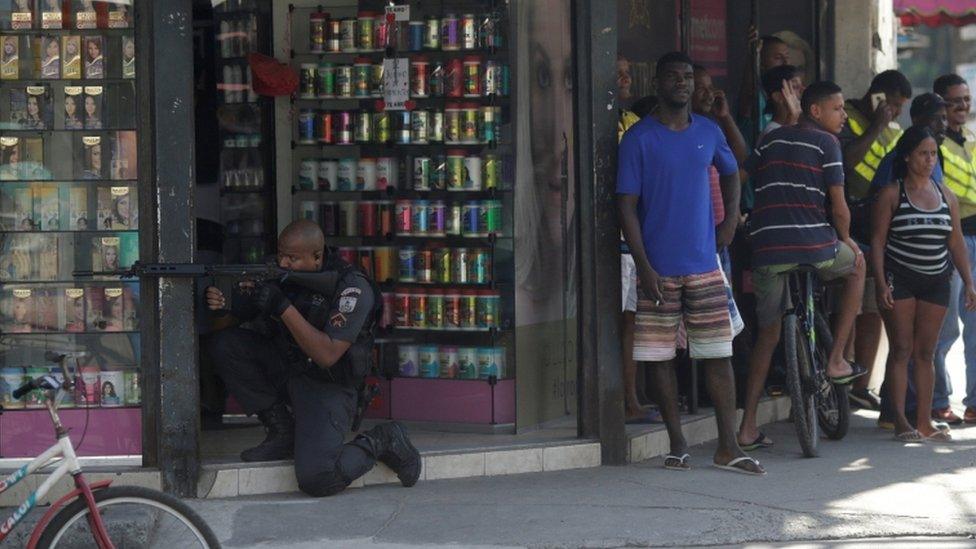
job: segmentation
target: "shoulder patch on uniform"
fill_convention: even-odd
[[[362,291],[359,287],[348,287],[343,289],[340,295],[341,297],[352,296],[357,296],[361,295]]]
[[[341,328],[345,327],[347,320],[346,316],[341,313],[335,313],[330,319],[330,323],[332,327],[337,328]]]
[[[338,307],[339,313],[350,313],[354,311],[356,307],[358,300],[358,295],[344,295],[339,298]]]

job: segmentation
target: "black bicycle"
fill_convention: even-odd
[[[833,384],[827,373],[827,366],[833,342],[830,326],[824,314],[824,289],[813,267],[802,266],[789,273],[788,280],[793,306],[783,317],[783,332],[786,361],[787,384],[792,406],[791,416],[795,425],[804,457],[817,457],[820,430],[828,439],[839,440],[847,434],[850,418],[850,410],[847,392],[850,386]]]

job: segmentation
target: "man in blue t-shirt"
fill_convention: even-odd
[[[708,169],[714,165],[718,170],[726,212],[738,212],[739,191],[738,166],[720,128],[710,119],[690,113],[690,99],[695,86],[692,61],[680,52],[671,52],[658,59],[654,81],[659,102],[657,110],[632,126],[620,142],[617,187],[619,214],[624,235],[632,254],[640,283],[634,340],[634,360],[650,362],[658,402],[670,436],[670,453],[665,458],[664,468],[679,470],[690,469],[687,445],[682,433],[677,402],[677,385],[673,362],[676,354],[679,327],[684,323],[691,357],[703,360],[707,374],[707,386],[715,406],[720,444],[713,457],[715,467],[756,475],[765,474],[758,461],[745,455],[735,442],[734,380],[729,359],[732,353],[732,324],[725,292],[724,279],[718,265],[717,249],[730,244],[738,223],[738,215],[729,215],[716,227],[713,220]]]

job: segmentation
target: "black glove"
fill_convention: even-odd
[[[263,283],[258,288],[254,300],[255,305],[265,313],[269,315],[279,317],[292,305],[290,301],[284,294],[278,285],[273,283]]]

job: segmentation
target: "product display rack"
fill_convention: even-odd
[[[0,241],[0,398],[5,412],[0,418],[0,458],[33,456],[54,442],[39,392],[15,402],[10,394],[25,378],[58,372],[43,358],[46,351],[80,353],[81,357],[72,364],[77,389],[62,402],[62,417],[75,442],[87,430],[79,455],[136,455],[141,453],[140,288],[138,281],[107,277],[74,279],[74,270],[123,268],[138,260],[140,223],[137,148],[135,63],[139,62],[130,7],[95,1],[91,12],[84,12],[83,3],[63,0],[60,12],[41,12],[52,3],[31,2],[32,14],[0,10]]]
[[[382,3],[364,1],[353,7],[349,3],[289,4],[292,66],[302,74],[300,89],[291,100],[292,200],[294,217],[312,218],[322,224],[328,243],[376,278],[384,294],[386,318],[376,337],[382,374],[383,406],[372,416],[444,424],[470,424],[473,430],[514,423],[514,247],[512,211],[514,172],[513,137],[510,130],[512,89],[507,65],[508,16],[502,4],[494,1],[410,2],[410,21],[440,24],[450,14],[461,16],[474,13],[480,22],[490,14],[498,26],[503,47],[459,47],[455,52],[431,48],[411,52],[407,21],[398,23],[397,37],[381,48],[376,37],[370,51],[312,51],[313,14],[328,12],[324,40],[334,40],[329,28],[356,18],[356,40],[361,41],[361,21],[372,17],[374,34],[379,35],[376,25],[385,24]],[[431,69],[443,70],[453,62],[456,67],[478,55],[477,87],[484,87],[490,60],[496,93],[451,94],[449,77],[441,82],[441,96],[417,97],[414,67],[410,72],[410,96],[405,111],[388,110],[376,87],[378,66],[388,59],[430,60]],[[307,75],[312,63],[337,73],[343,66],[372,67],[371,92],[355,97],[311,97]],[[455,209],[481,207],[480,216],[491,215],[490,227],[474,230],[474,213],[467,234],[446,222],[446,232],[405,230],[398,222],[409,202],[411,219],[430,202],[434,219],[452,215],[458,223]],[[471,267],[452,263],[452,276],[432,274],[435,267],[421,264],[420,280],[413,279],[411,253],[425,254],[437,249],[445,256],[473,250],[480,262],[470,281],[456,273]],[[482,320],[491,317],[491,322],[459,325],[440,320],[439,300],[448,295],[448,311],[457,306],[457,294],[462,294],[473,305],[482,299],[494,300],[494,306],[478,305]],[[463,141],[449,139],[450,110],[460,111],[462,106],[476,113],[477,130]],[[434,299],[434,326],[409,314],[396,300],[407,300],[414,305]],[[340,162],[336,179],[321,185],[330,171],[320,168],[311,186],[309,162]],[[369,132],[361,132],[356,120],[344,129],[333,117],[355,118],[365,111],[376,123]],[[359,182],[343,186],[342,161],[366,161],[366,169],[357,164]],[[347,143],[327,142],[326,131],[354,130]],[[431,167],[431,184],[415,183],[419,162]],[[416,110],[444,125],[427,139],[423,138],[436,122],[414,122]],[[363,204],[379,204],[375,229],[362,230],[375,213],[362,211]],[[305,124],[311,112],[316,116],[316,141],[310,142]],[[375,189],[371,171],[374,160],[387,184]],[[459,182],[460,163],[464,161],[464,188],[446,182]],[[489,177],[483,169],[490,162],[496,171]],[[380,119],[386,118],[385,135],[378,130]],[[390,248],[395,255],[392,267],[385,264],[389,259]],[[504,74],[506,88],[497,80]],[[476,314],[462,306],[465,315]]]

